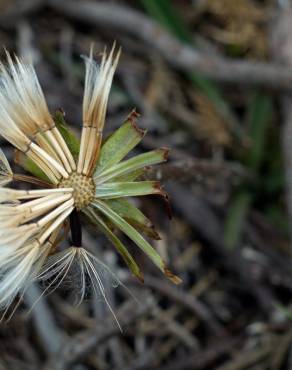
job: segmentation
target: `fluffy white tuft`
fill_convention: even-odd
[[[40,130],[45,130],[54,126],[54,123],[50,114],[41,88],[35,71],[31,64],[25,64],[16,57],[14,62],[8,52],[7,57],[8,65],[1,64],[0,97],[0,106],[5,109],[8,115],[25,134],[31,136],[35,134]]]
[[[0,148],[0,186],[4,186],[11,182],[13,178],[13,173],[11,169],[10,165],[3,151]]]
[[[117,66],[120,55],[120,49],[117,53],[115,57],[114,56],[115,45],[114,44],[108,57],[105,51],[104,51],[100,67],[93,59],[93,50],[92,48],[89,57],[84,57],[86,70],[83,104],[83,125],[88,126],[95,127],[101,130],[103,129],[105,118],[107,104],[113,77]]]
[[[78,305],[85,299],[88,288],[88,281],[94,294],[105,302],[120,328],[120,326],[116,316],[108,300],[105,288],[105,281],[110,281],[112,287],[116,287],[120,285],[124,286],[118,277],[100,260],[85,249],[83,248],[73,246],[68,249],[49,257],[37,278],[38,280],[47,281],[48,285],[44,293],[58,288],[62,282],[70,283],[70,277],[72,277],[73,287],[78,287],[78,298],[76,302]]]
[[[48,109],[46,101],[38,80],[36,73],[32,65],[24,63],[16,57],[14,61],[7,52],[7,65],[0,64],[0,134],[18,149],[24,152],[53,180],[61,175],[67,178],[69,173],[76,168],[74,159],[67,146],[62,136],[57,129]],[[34,140],[38,145],[34,143],[31,145]]]
[[[1,97],[0,100],[0,135],[4,137],[4,138],[18,149],[24,152],[28,149],[30,142],[29,138],[23,133],[12,119],[1,102]]]
[[[100,66],[93,60],[93,49],[91,48],[90,57],[84,57],[86,70],[83,104],[83,127],[82,131],[80,149],[77,168],[77,172],[86,175],[91,175],[99,154],[102,137],[102,131],[104,126],[106,113],[107,104],[114,74],[116,69],[120,54],[120,49],[114,58],[115,44],[114,44],[108,57],[105,50],[104,52]]]
[[[60,226],[72,211],[74,202],[72,194],[72,189],[55,189],[28,191],[15,190],[4,188],[0,188],[0,199],[5,201],[0,204],[0,308],[8,308],[18,294],[24,292],[42,266],[47,256],[50,249],[52,236],[56,237]]]
[[[52,244],[48,243],[41,245],[33,241],[27,243],[24,247],[20,248],[17,253],[15,253],[6,259],[6,264],[1,268],[0,281],[0,307],[7,309],[19,294],[21,299],[26,290],[33,281],[39,272],[50,250]]]

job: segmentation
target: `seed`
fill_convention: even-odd
[[[80,210],[88,206],[94,197],[95,193],[95,186],[92,177],[87,177],[81,174],[75,173],[77,172],[72,172],[67,179],[62,179],[57,186],[63,188],[68,187],[74,189],[73,194],[74,202],[76,209]]]

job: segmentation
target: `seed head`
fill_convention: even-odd
[[[161,186],[155,181],[139,181],[146,167],[166,161],[168,150],[163,148],[138,155],[127,159],[127,155],[142,139],[146,132],[138,128],[136,123],[137,113],[133,111],[120,128],[115,131],[102,145],[102,132],[105,122],[107,104],[113,77],[120,55],[120,50],[115,53],[115,44],[108,55],[104,51],[100,66],[93,60],[93,49],[88,58],[84,58],[86,67],[83,106],[83,123],[80,143],[64,122],[51,117],[33,66],[7,54],[8,65],[1,64],[0,95],[0,134],[21,152],[19,163],[34,176],[13,173],[2,151],[0,151],[0,186],[6,185],[13,180],[29,182],[42,188],[31,190],[20,190],[0,187],[0,307],[7,308],[18,294],[22,296],[30,283],[36,280],[47,280],[49,284],[46,290],[59,285],[73,269],[76,278],[76,265],[79,269],[80,303],[84,297],[86,282],[91,280],[93,292],[100,294],[113,312],[107,299],[103,282],[104,277],[115,281],[114,287],[121,283],[108,268],[82,245],[82,230],[79,212],[84,213],[110,240],[131,271],[142,282],[143,275],[139,267],[123,242],[114,234],[112,226],[119,229],[136,244],[169,279],[177,284],[181,280],[169,270],[157,252],[142,235],[155,239],[160,238],[150,220],[126,198],[153,194],[166,196]],[[59,251],[58,246],[59,235],[68,218],[70,219],[72,247]]]
[[[74,188],[73,192],[74,204],[78,211],[79,211],[88,206],[94,198],[95,194],[95,185],[92,177],[88,177],[82,174],[76,172],[72,172],[68,179],[63,179],[59,182],[58,187],[65,188]]]

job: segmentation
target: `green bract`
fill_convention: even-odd
[[[100,229],[111,242],[128,266],[134,276],[143,282],[143,274],[124,244],[113,232],[113,228],[119,229],[133,241],[171,281],[177,284],[181,282],[179,278],[171,273],[166,267],[165,263],[156,251],[142,235],[158,241],[159,236],[150,220],[132,203],[125,198],[130,197],[152,195],[160,195],[166,198],[166,194],[158,181],[137,181],[144,173],[146,168],[152,165],[165,162],[169,151],[166,147],[140,154],[125,160],[126,155],[142,140],[146,132],[137,127],[136,122],[137,113],[133,111],[122,126],[118,129],[103,143],[93,176],[95,187],[95,197],[87,208],[83,209],[83,213]],[[70,137],[70,150],[78,154],[79,144],[69,131],[64,121],[61,126],[65,129],[60,131],[66,140]]]

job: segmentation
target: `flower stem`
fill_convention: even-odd
[[[74,209],[70,215],[70,224],[72,241],[72,245],[76,247],[81,247],[82,245],[82,228],[80,218],[80,213],[74,207]]]

